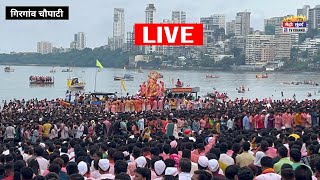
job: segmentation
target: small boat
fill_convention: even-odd
[[[77,77],[72,77],[74,78],[70,78],[67,80],[67,84],[69,88],[83,89],[85,87],[86,83],[83,81],[79,81],[79,78]]]
[[[30,85],[50,85],[54,84],[54,81],[49,82],[43,81],[30,81]]]
[[[220,78],[220,76],[212,75],[206,75],[206,78]]]
[[[256,78],[268,78],[268,75],[267,74],[261,75],[263,74],[260,74],[256,75]]]
[[[238,93],[245,93],[245,90],[238,90]]]
[[[73,71],[69,68],[68,69],[64,69],[60,72],[71,72]]]
[[[6,66],[4,69],[5,72],[14,72],[14,69],[9,66]]]
[[[29,84],[32,85],[53,85],[54,83],[54,77],[46,76],[30,76],[29,79]]]
[[[118,81],[122,80],[127,81],[133,81],[134,80],[134,76],[129,74],[125,74],[123,77],[119,76],[114,76],[114,81]]]

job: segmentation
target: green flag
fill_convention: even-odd
[[[96,66],[100,68],[103,68],[102,64],[98,61],[100,60],[96,60]]]

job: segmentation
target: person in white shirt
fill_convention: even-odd
[[[230,118],[229,119],[227,122],[227,129],[229,130],[233,130],[234,122],[234,120]]]
[[[220,147],[219,148],[221,152],[221,154],[219,160],[220,161],[227,165],[228,166],[233,165],[235,164],[234,159],[226,154],[228,150],[228,144],[226,143],[221,143]]]
[[[13,124],[10,124],[6,127],[4,137],[7,141],[8,140],[14,139],[15,135],[16,134],[15,129],[12,125]]]
[[[141,117],[138,122],[139,131],[142,132],[144,130],[145,122],[144,118],[142,117]]]
[[[191,163],[189,159],[183,158],[182,158],[179,163],[179,169],[180,173],[179,176],[179,180],[191,180],[192,176],[191,172],[190,174],[191,170]]]
[[[47,159],[43,158],[44,150],[42,147],[36,147],[35,150],[34,150],[37,157],[35,158],[39,164],[40,169],[41,173],[45,171],[45,169],[46,171],[49,165],[49,161]]]
[[[110,165],[109,160],[107,159],[100,159],[98,165],[99,169],[99,173],[102,175],[100,177],[96,178],[97,180],[108,179],[113,179],[116,177],[113,174],[109,173]]]
[[[80,139],[80,138],[83,134],[84,130],[84,125],[82,122],[79,127],[77,129],[75,138]]]
[[[268,121],[268,117],[271,115],[268,113],[267,113],[264,120],[264,127],[267,128]]]
[[[261,162],[262,170],[262,174],[259,174],[261,175],[255,177],[255,180],[264,180],[268,179],[273,180],[281,180],[281,176],[274,171],[273,167],[272,158],[267,156],[263,157],[262,156]]]

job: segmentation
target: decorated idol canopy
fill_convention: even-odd
[[[159,72],[155,71],[151,71],[148,76],[147,84],[145,81],[141,86],[140,84],[139,96],[144,97],[163,97],[163,96],[165,89],[165,85],[163,81],[158,81],[158,80],[161,76],[161,74]]]

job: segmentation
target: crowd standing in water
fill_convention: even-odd
[[[0,178],[5,180],[58,179],[79,180],[83,179],[150,180],[169,180],[173,179],[186,180],[220,180],[225,179],[234,180],[276,180],[280,179],[293,180],[303,180],[320,179],[319,132],[319,118],[320,100],[306,100],[302,101],[288,100],[273,101],[269,100],[253,101],[241,99],[231,100],[206,99],[178,98],[155,98],[151,101],[147,98],[130,97],[110,99],[106,98],[98,99],[104,103],[100,105],[91,105],[90,100],[86,96],[78,94],[73,103],[65,102],[60,99],[50,100],[16,100],[4,103],[0,116],[1,121],[0,136],[1,140],[0,153]],[[68,95],[65,100],[70,102]]]

